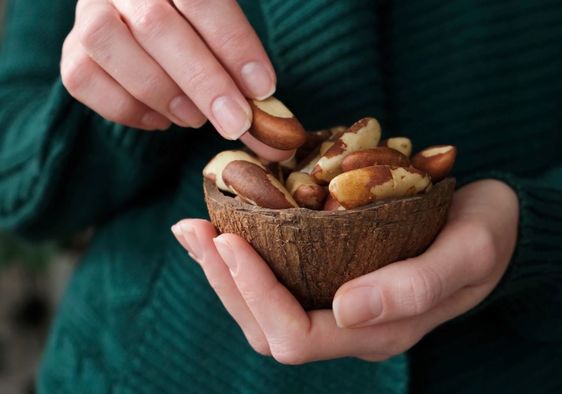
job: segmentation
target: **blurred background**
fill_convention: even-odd
[[[34,377],[52,317],[70,274],[88,240],[88,234],[79,237],[54,243],[31,244],[12,235],[0,232],[0,394],[34,393]],[[6,0],[0,0],[0,44],[2,39]]]

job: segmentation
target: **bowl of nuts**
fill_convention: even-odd
[[[282,163],[268,163],[243,150],[224,151],[215,156],[203,170],[205,198],[211,221],[220,232],[237,234],[249,242],[268,264],[277,277],[292,293],[306,309],[330,308],[335,292],[343,283],[394,262],[419,255],[431,244],[445,223],[455,188],[455,179],[449,176],[456,157],[456,148],[450,145],[429,147],[412,156],[412,142],[406,137],[391,138],[381,141],[381,127],[375,118],[363,118],[349,127],[338,127],[308,134],[280,101],[270,97],[266,103],[253,103],[254,121],[249,132],[266,144],[272,137],[281,140],[285,133],[300,141],[292,158]],[[303,137],[295,138],[300,132]]]

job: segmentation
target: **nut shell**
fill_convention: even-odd
[[[279,210],[261,208],[238,201],[221,193],[210,179],[204,181],[205,197],[211,220],[220,232],[237,234],[249,242],[265,260],[282,283],[290,290],[306,309],[330,308],[334,294],[343,283],[394,262],[420,254],[429,246],[445,223],[455,187],[455,179],[447,178],[422,195],[401,199],[379,202],[356,209],[340,211],[316,211],[299,208]]]

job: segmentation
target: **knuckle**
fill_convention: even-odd
[[[69,51],[71,51],[72,43],[74,39],[75,34],[74,30],[72,30],[65,39],[62,46],[61,57],[63,59],[68,56]]]
[[[123,124],[132,124],[137,122],[138,120],[132,104],[127,98],[122,98],[120,99],[115,99],[113,103],[110,111],[104,116],[106,119],[116,123]]]
[[[89,85],[92,74],[90,64],[91,60],[86,56],[81,56],[75,57],[70,54],[62,58],[60,67],[61,79],[63,84],[70,94],[76,94]]]
[[[98,50],[107,47],[110,41],[114,31],[116,22],[115,14],[110,10],[103,9],[84,17],[83,21],[78,25],[77,30],[80,43],[86,48],[92,50]]]
[[[164,86],[166,86],[164,82],[161,77],[155,76],[150,76],[144,79],[141,84],[137,84],[132,91],[132,95],[140,101],[146,103],[153,101],[157,98],[161,97],[163,95],[158,93],[162,91]],[[161,102],[165,102],[169,100],[161,100]]]
[[[252,37],[250,32],[242,29],[238,29],[232,31],[227,34],[217,34],[216,43],[216,50],[220,52],[223,51],[228,51],[232,49],[236,49],[238,54],[238,48],[240,48],[241,44],[251,42]]]
[[[469,224],[467,231],[470,235],[470,243],[468,243],[470,260],[469,261],[474,274],[478,279],[487,279],[494,269],[497,256],[496,243],[493,233],[485,227],[475,224]]]
[[[190,91],[195,93],[203,91],[205,86],[208,82],[210,74],[215,76],[219,74],[216,72],[209,72],[202,68],[193,68],[185,75],[185,82],[189,90]]]
[[[416,272],[416,273],[408,277],[407,282],[408,289],[407,292],[409,295],[406,300],[409,304],[409,308],[414,315],[418,315],[427,311],[439,300],[443,292],[443,287],[441,278],[437,272],[429,267],[425,266],[420,266]]]
[[[134,16],[131,21],[133,28],[141,32],[152,37],[157,36],[165,28],[167,19],[169,20],[170,11],[170,6],[168,2],[149,1],[151,2],[146,2],[141,6],[138,7]]]

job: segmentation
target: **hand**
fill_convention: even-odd
[[[230,234],[218,235],[211,223],[200,220],[184,220],[171,228],[179,241],[201,265],[209,282],[227,309],[242,329],[249,342],[258,353],[271,355],[281,363],[296,364],[312,361],[352,356],[367,360],[379,361],[406,351],[437,326],[471,309],[483,300],[496,286],[506,270],[515,246],[518,217],[518,201],[514,192],[505,184],[494,180],[484,180],[467,185],[456,193],[446,226],[429,249],[420,256],[395,263],[346,283],[338,290],[333,303],[333,310],[304,311],[293,296],[277,280],[266,264],[252,248],[240,237]]]
[[[61,74],[63,83],[72,96],[107,119],[127,126],[149,130],[168,128],[172,122],[185,127],[201,127],[208,119],[225,138],[238,140],[250,127],[252,115],[250,107],[244,96],[263,99],[274,93],[276,82],[275,72],[259,39],[235,0],[78,0],[75,24],[64,43],[61,62]],[[249,147],[269,160],[285,159],[293,153],[272,150],[246,133],[242,139]]]

